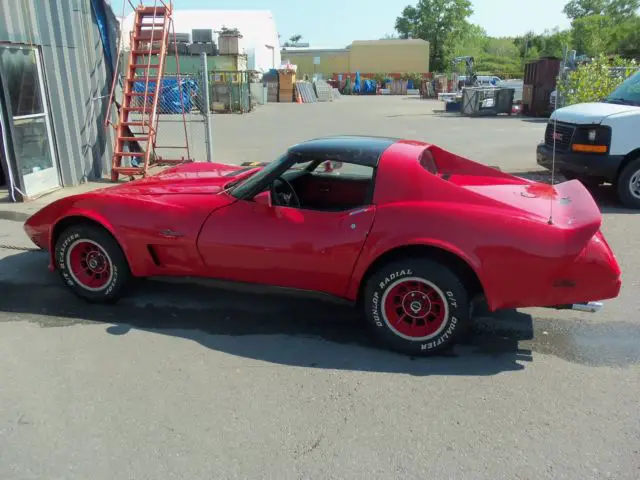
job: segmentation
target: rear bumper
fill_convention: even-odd
[[[596,311],[596,306],[592,302],[600,302],[618,297],[622,286],[621,271],[615,256],[601,232],[597,232],[584,246],[578,255],[572,254],[543,257],[539,256],[516,259],[510,263],[519,262],[519,270],[528,272],[517,282],[504,282],[504,275],[493,282],[499,289],[487,289],[487,299],[491,310],[536,307],[556,308],[586,311]],[[501,265],[500,272],[504,272]]]
[[[619,155],[608,155],[556,152],[555,157],[555,170],[570,172],[576,175],[587,177],[593,177],[602,178],[610,182],[614,181],[624,157]],[[536,156],[538,165],[550,170],[553,168],[553,150],[545,144],[542,143],[537,146]]]

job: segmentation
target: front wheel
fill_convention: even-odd
[[[620,173],[616,182],[616,187],[618,198],[624,206],[634,209],[640,209],[640,158],[636,158],[629,163]]]
[[[369,279],[365,288],[364,301],[367,319],[377,339],[390,349],[409,355],[427,355],[440,353],[451,348],[468,325],[470,318],[470,307],[467,289],[455,273],[446,266],[427,259],[411,259],[407,258],[384,265]]]
[[[100,303],[112,303],[119,299],[131,277],[129,266],[126,258],[118,243],[109,232],[102,228],[93,225],[79,224],[67,228],[56,241],[55,250],[56,266],[63,280],[72,290],[78,296],[91,302]]]

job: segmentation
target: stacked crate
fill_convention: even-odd
[[[292,103],[294,100],[294,90],[295,86],[296,78],[295,72],[291,70],[279,70],[279,101],[285,103]]]
[[[216,55],[216,46],[213,40],[213,29],[192,29],[192,42],[189,46],[189,55],[200,55],[201,53],[205,53],[210,56]]]

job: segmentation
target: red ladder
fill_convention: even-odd
[[[139,175],[146,176],[151,163],[171,164],[184,162],[185,160],[166,160],[151,158],[155,148],[159,114],[158,107],[159,96],[155,93],[161,88],[169,40],[169,31],[172,24],[172,5],[161,1],[159,6],[157,2],[154,6],[139,6],[135,8],[135,16],[133,28],[130,34],[130,51],[128,64],[126,68],[123,94],[124,98],[119,113],[119,120],[116,126],[116,138],[111,173],[112,181],[117,181],[120,175],[130,176]],[[144,82],[145,88],[144,92],[134,91],[135,82]],[[139,113],[141,118],[131,118],[131,114]],[[132,126],[142,130],[133,134]],[[153,58],[157,58],[157,62],[152,63]]]

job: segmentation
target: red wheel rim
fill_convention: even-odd
[[[82,239],[74,242],[69,248],[67,255],[67,265],[70,273],[74,280],[84,288],[89,290],[96,291],[102,290],[108,285],[112,278],[113,272],[111,260],[107,253],[100,245],[95,242],[90,240]]]
[[[388,287],[382,299],[382,304],[385,322],[397,335],[410,340],[424,340],[432,338],[442,331],[447,324],[449,313],[448,303],[442,291],[430,282],[420,278],[405,278],[397,281]]]

